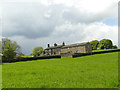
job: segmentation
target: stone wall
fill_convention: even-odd
[[[86,53],[86,51],[85,46],[78,46],[76,47],[66,48],[62,48],[61,51],[61,53],[72,53],[70,54],[77,53]]]
[[[92,53],[92,48],[91,44],[87,44],[85,45],[86,53]]]
[[[76,53],[72,55],[73,58],[78,57],[90,55],[98,54],[109,53],[116,52],[120,52],[120,49],[116,49],[118,50],[114,50],[102,51],[89,53]]]
[[[61,56],[59,55],[51,55],[49,56],[45,56],[33,57],[21,57],[14,59],[10,60],[6,60],[2,58],[2,62],[5,63],[17,62],[24,61],[29,61],[36,60],[40,59],[38,60],[42,59],[40,60],[46,59],[57,58],[61,58]]]
[[[61,48],[56,48],[55,50],[54,48],[55,55],[60,55],[61,51]]]
[[[61,57],[72,57],[72,54],[70,53],[61,53]]]

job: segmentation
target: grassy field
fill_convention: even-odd
[[[118,49],[102,49],[100,50],[92,50],[92,52],[94,52],[105,51],[116,50]]]
[[[116,52],[114,53],[98,54],[94,55],[81,57],[75,58],[67,58],[55,59],[51,59],[32,61],[23,62],[11,63],[3,63],[2,68],[3,88],[116,88],[118,85],[118,52]]]
[[[2,65],[0,63],[0,90],[2,87]]]

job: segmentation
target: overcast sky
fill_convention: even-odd
[[[93,40],[100,40],[105,38],[110,39],[114,42],[114,44],[118,45],[118,0],[5,0],[1,2],[2,6],[2,13],[0,12],[1,16],[0,19],[2,19],[2,37],[6,37],[15,41],[21,46],[22,50],[22,52],[26,54],[30,54],[35,46],[41,46],[46,49],[48,42],[52,47],[55,42],[58,44],[62,44],[63,41],[67,44],[77,43],[90,41]],[[1,12],[1,8],[0,6],[0,10]]]

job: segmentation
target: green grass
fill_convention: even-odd
[[[95,55],[81,57],[75,58],[69,58],[65,57],[60,59],[51,59],[32,61],[23,62],[11,63],[3,63],[2,69],[3,87],[4,88],[116,88],[118,85],[118,52],[114,52],[116,53],[97,54]]]
[[[0,90],[2,87],[2,65],[0,63]]]
[[[103,49],[99,50],[92,50],[92,52],[94,52],[105,51],[114,50],[118,50],[116,49]]]

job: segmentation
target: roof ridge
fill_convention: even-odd
[[[65,47],[78,45],[83,45],[88,43],[90,42],[81,42],[83,43],[78,43],[67,45],[63,46],[63,45],[52,46],[45,49],[54,49],[60,47]]]

